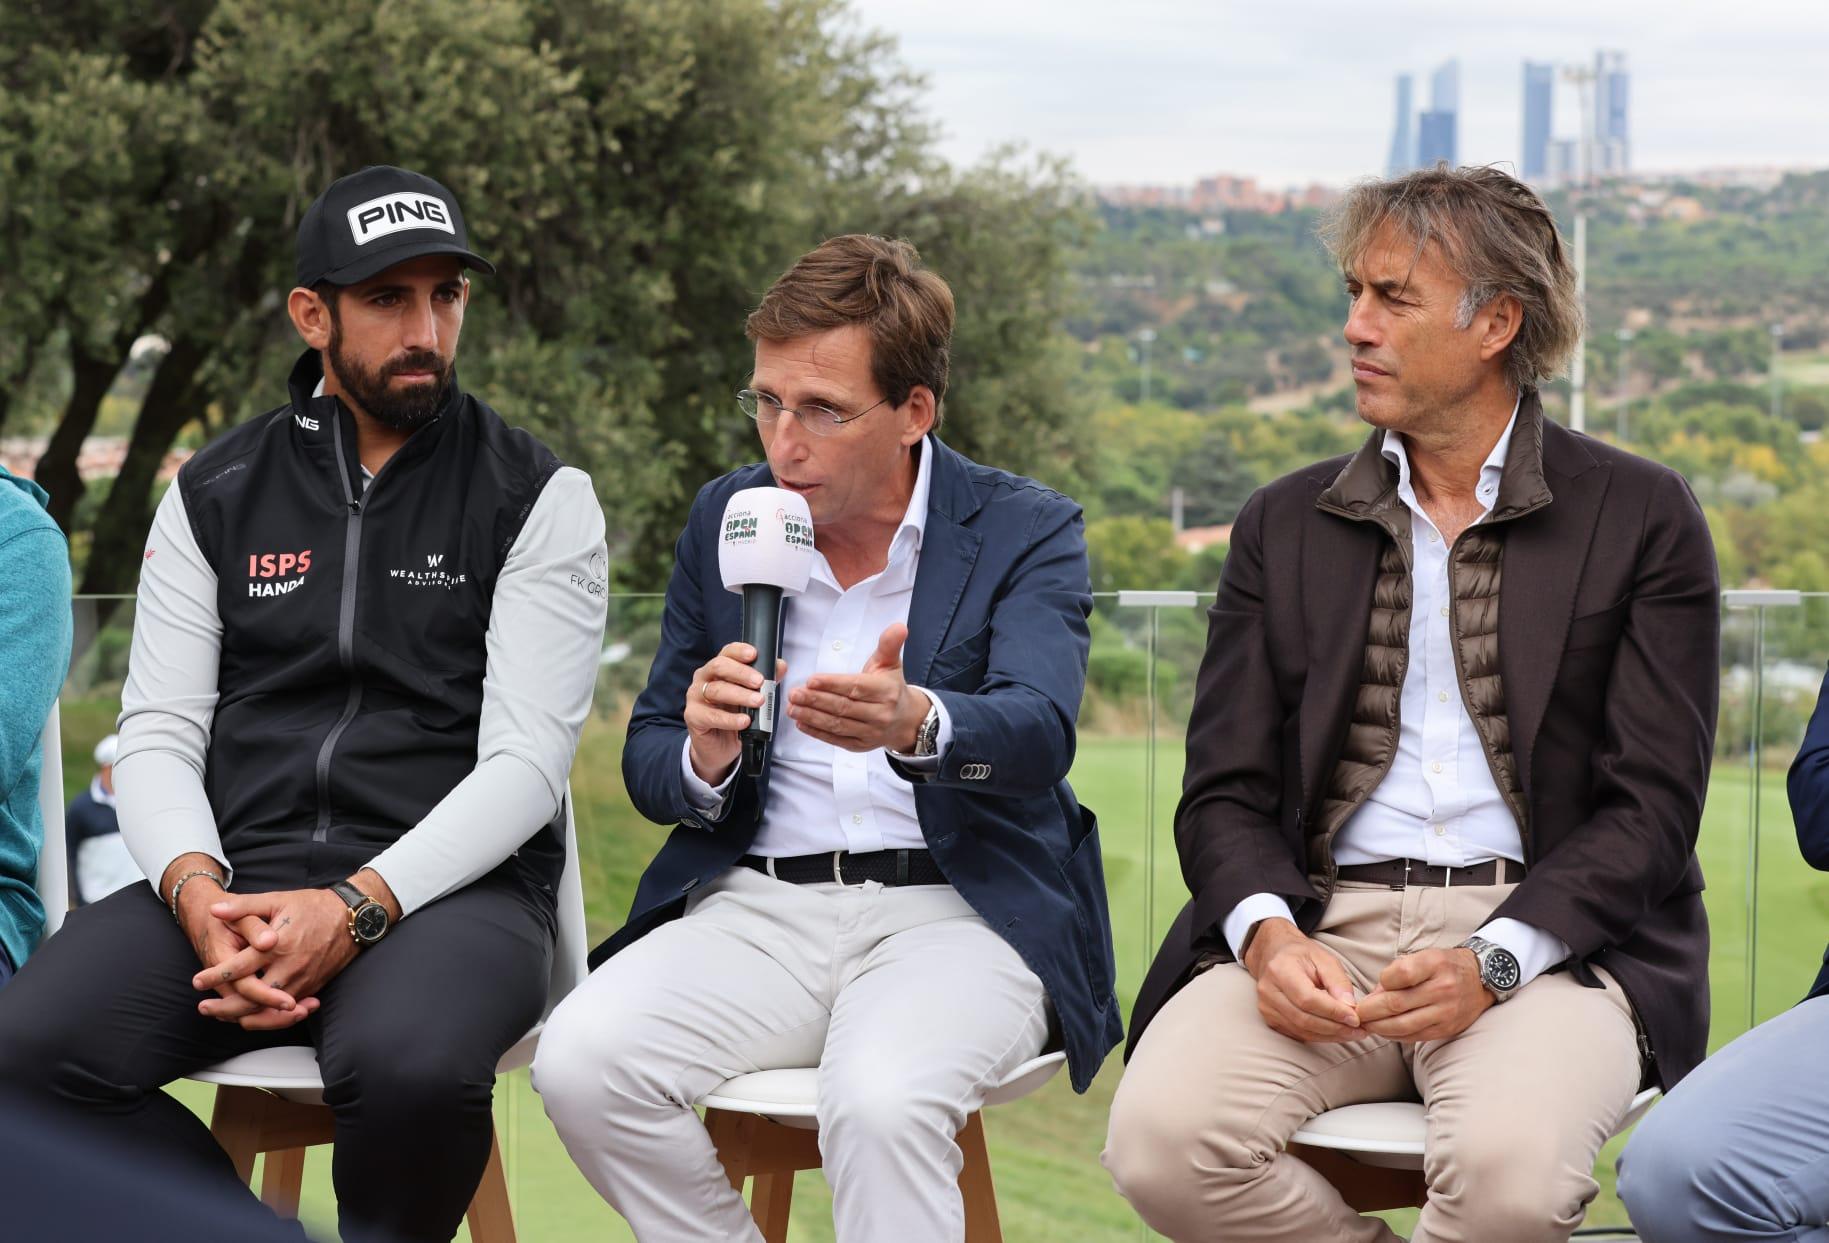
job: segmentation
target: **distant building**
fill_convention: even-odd
[[[1431,76],[1431,110],[1458,113],[1460,98],[1460,79],[1458,59],[1450,59],[1437,68]]]
[[[1335,188],[1318,185],[1279,191],[1263,187],[1254,178],[1223,174],[1198,179],[1192,186],[1132,185],[1111,185],[1098,187],[1096,193],[1103,202],[1117,206],[1171,208],[1189,211],[1205,217],[1196,227],[1210,236],[1224,231],[1224,220],[1217,213],[1231,211],[1276,214],[1296,208],[1324,207],[1339,196]]]
[[[1417,167],[1428,168],[1442,161],[1452,167],[1458,165],[1459,60],[1450,59],[1431,74],[1431,107],[1418,116],[1416,161]]]
[[[1573,139],[1553,140],[1549,145],[1547,156],[1546,180],[1555,184],[1569,184],[1579,180],[1581,173],[1581,142]]]
[[[1418,120],[1418,167],[1432,168],[1440,161],[1452,167],[1457,165],[1457,116],[1456,112],[1431,109],[1420,114]]]
[[[1625,52],[1617,50],[1602,50],[1596,53],[1594,87],[1594,171],[1603,174],[1623,174],[1630,170],[1629,119],[1629,74]]]
[[[1191,555],[1197,555],[1209,547],[1228,545],[1235,525],[1229,523],[1219,525],[1196,527],[1177,530],[1174,535],[1174,542],[1180,550]]]
[[[1387,176],[1394,177],[1401,175],[1416,167],[1417,147],[1414,126],[1413,79],[1411,74],[1400,74],[1396,80],[1396,114],[1391,145],[1386,164]]]
[[[1556,69],[1553,64],[1525,62],[1523,69],[1523,123],[1520,173],[1526,181],[1540,183],[1548,178],[1552,131],[1553,99]]]

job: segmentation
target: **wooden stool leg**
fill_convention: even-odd
[[[515,1243],[516,1236],[498,1138],[492,1130],[489,1158],[477,1190],[468,1209],[467,1216],[472,1243]]]
[[[244,1087],[218,1086],[212,1115],[211,1132],[232,1162],[240,1181],[251,1182],[255,1158],[260,1150],[261,1121],[264,1115],[266,1094],[257,1089]]]
[[[751,1200],[751,1213],[766,1243],[787,1243],[788,1229],[795,1174],[789,1171],[755,1175]]]
[[[261,1184],[260,1199],[280,1217],[297,1219],[301,1193],[306,1151],[303,1147],[269,1151],[266,1155]]]
[[[964,1157],[959,1183],[964,1205],[966,1243],[1003,1243],[981,1113],[973,1113],[956,1138]]]
[[[704,1123],[731,1186],[741,1194],[750,1163],[750,1144],[753,1137],[753,1118],[709,1108],[705,1111]]]

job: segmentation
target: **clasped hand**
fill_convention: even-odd
[[[355,957],[358,949],[348,933],[347,904],[326,888],[241,895],[221,893],[207,908],[190,907],[185,924],[203,968],[192,977],[193,988],[217,994],[198,1003],[201,1014],[253,1030],[282,1030],[304,1020],[320,1006],[317,992]]]
[[[1495,1000],[1481,982],[1476,957],[1466,948],[1424,950],[1399,957],[1381,973],[1376,989],[1358,998],[1339,958],[1284,919],[1264,920],[1247,948],[1244,964],[1257,983],[1259,1013],[1269,1027],[1290,1038],[1310,1043],[1355,1041],[1371,1035],[1408,1043],[1448,1039],[1466,1030]]]

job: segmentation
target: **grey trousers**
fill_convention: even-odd
[[[1652,1110],[1633,1136],[1619,1162],[1618,1191],[1645,1243],[1736,1243],[1775,1240],[1829,1243],[1829,1108],[1829,1076],[1823,1053],[1829,1045],[1829,996],[1806,1002],[1741,1036],[1703,1063]]]

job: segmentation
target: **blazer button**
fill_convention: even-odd
[[[682,885],[681,892],[686,893],[695,888],[699,883],[699,878],[694,877],[688,880]]]

